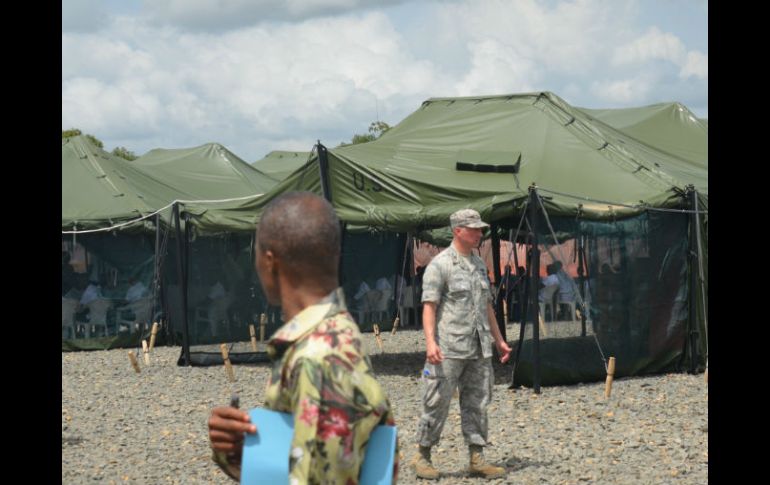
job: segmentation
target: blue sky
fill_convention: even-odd
[[[676,100],[686,105],[699,117],[708,117],[708,2],[695,0],[577,0],[573,1],[497,0],[454,0],[432,1],[378,0],[62,0],[62,130],[76,127],[103,140],[108,150],[121,145],[140,155],[151,149],[193,147],[209,142],[219,142],[250,163],[275,150],[309,150],[317,138],[332,147],[365,130],[376,118],[396,125],[427,98],[551,91],[577,107],[600,108],[639,106]]]

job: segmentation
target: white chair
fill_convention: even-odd
[[[116,321],[116,333],[120,332],[122,327],[126,326],[129,333],[142,324],[150,325],[152,317],[152,298],[148,297],[136,300],[125,305],[119,309]]]
[[[89,322],[86,326],[85,337],[90,338],[92,326],[95,334],[98,327],[103,327],[104,331],[103,335],[107,335],[107,312],[112,306],[112,301],[103,298],[99,298],[87,304],[89,310]]]
[[[65,331],[69,331],[70,338],[75,338],[76,336],[75,315],[78,304],[78,300],[67,298],[62,298],[62,338],[65,338]]]
[[[542,289],[543,293],[543,301],[539,301],[540,313],[545,322],[545,309],[550,307],[551,313],[551,321],[556,321],[556,315],[555,308],[553,304],[553,300],[554,294],[558,291],[559,287],[558,283],[553,285],[548,286]]]
[[[197,307],[195,311],[195,327],[198,328],[200,324],[205,324],[209,326],[211,336],[218,336],[218,331],[217,326],[223,322],[227,325],[228,319],[227,311],[234,300],[234,296],[229,293],[222,297],[212,301],[208,306],[202,307]]]
[[[364,315],[369,315],[370,322],[366,323],[376,323],[381,324],[379,315],[383,306],[387,304],[387,300],[384,297],[384,290],[378,290],[369,290],[364,297],[366,304],[367,311]]]

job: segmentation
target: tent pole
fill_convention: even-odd
[[[519,320],[520,324],[518,343],[513,361],[511,377],[511,383],[508,389],[513,389],[516,387],[515,382],[515,372],[523,346],[527,316],[529,308],[528,302],[529,296],[529,281],[531,269],[531,260],[527,260],[525,273],[521,278],[517,279],[517,287],[520,309],[520,316]],[[518,265],[517,248],[514,247],[514,258],[518,270]],[[531,249],[526,252],[529,256]],[[525,241],[525,248],[527,244]]]
[[[177,271],[179,283],[179,290],[181,294],[182,334],[183,339],[182,346],[182,356],[177,365],[191,365],[188,333],[187,304],[186,277],[185,270],[183,264],[183,252],[185,244],[183,244],[179,212],[179,203],[173,205],[173,215],[175,223],[175,229],[177,245]]]
[[[540,283],[539,272],[540,274],[540,251],[538,245],[537,220],[537,210],[538,202],[537,198],[536,185],[532,184],[529,188],[530,221],[532,234],[532,255],[531,263],[532,271],[530,275],[530,301],[532,318],[533,338],[533,390],[535,394],[540,394],[540,355],[539,326],[538,322],[539,310],[538,292]]]
[[[578,274],[580,283],[579,290],[582,301],[585,302],[585,283],[584,258],[584,238],[581,232],[579,231],[577,240],[578,250],[577,248],[578,264]],[[581,312],[581,336],[585,337],[587,332],[586,323],[586,311],[587,307],[584,303]]]
[[[688,338],[690,345],[690,373],[695,373],[697,363],[699,360],[697,343],[699,335],[697,324],[697,311],[698,275],[698,245],[697,228],[698,220],[697,213],[693,212],[690,217],[689,260],[690,271],[689,320]],[[697,211],[697,195],[693,185],[688,185],[687,190],[690,199],[690,203],[692,211]]]
[[[152,288],[152,301],[153,317],[154,315],[154,311],[157,305],[160,294],[160,275],[161,271],[160,264],[160,214],[158,213],[155,217],[156,235],[155,239],[154,270]],[[166,335],[168,338],[168,333]]]
[[[705,347],[705,359],[706,373],[708,369],[708,320],[706,303],[707,301],[706,297],[705,280],[703,273],[703,261],[701,239],[698,201],[697,196],[697,191],[694,191],[694,195],[695,219],[697,256],[698,266],[699,286],[701,297],[702,312],[704,325],[703,326],[703,331]]]
[[[411,238],[409,257],[409,273],[411,281],[412,300],[413,306],[411,311],[413,316],[413,318],[411,322],[413,326],[421,325],[422,322],[420,310],[420,302],[418,300],[417,276],[415,264],[415,255],[416,247],[419,243],[412,233]]]
[[[332,197],[329,176],[329,168],[328,153],[326,147],[321,144],[320,140],[318,140],[316,145],[318,154],[320,177],[323,196],[327,201],[332,202]]]
[[[494,309],[499,330],[504,341],[507,341],[506,332],[506,327],[503,316],[501,294],[500,290],[501,286],[500,263],[500,240],[496,224],[491,224],[490,227],[492,244],[493,274],[495,287],[498,289],[496,301],[494,303]]]

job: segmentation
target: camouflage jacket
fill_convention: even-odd
[[[307,484],[357,484],[366,444],[372,430],[379,424],[395,425],[387,396],[375,377],[368,357],[365,353],[359,330],[338,294],[338,289],[316,304],[306,308],[274,333],[268,343],[268,353],[274,362],[272,373],[265,392],[265,406],[270,409],[294,414],[294,432],[289,459],[289,481],[290,485]],[[395,484],[398,465],[398,450],[395,459],[394,480]]]
[[[445,358],[465,359],[477,358],[479,349],[485,359],[491,357],[493,340],[488,317],[487,306],[493,299],[485,263],[473,253],[469,257],[469,262],[458,253],[454,247],[450,246],[437,255],[429,264],[423,276],[422,289],[422,302],[433,302],[437,304],[436,315],[436,340]]]

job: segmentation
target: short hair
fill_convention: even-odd
[[[340,253],[341,232],[339,219],[330,203],[321,197],[309,192],[288,192],[277,197],[267,205],[257,226],[256,236],[260,251],[271,250],[283,263],[290,272],[317,275],[337,276]]]

